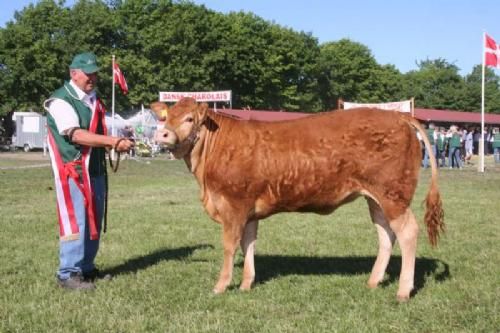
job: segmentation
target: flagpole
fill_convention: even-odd
[[[479,145],[479,150],[480,162],[478,172],[484,172],[484,145],[485,147],[484,138],[484,116],[485,94],[485,59],[486,55],[485,51],[486,39],[486,34],[487,33],[483,32],[483,39],[482,44],[483,42],[482,63],[482,78],[481,101],[481,129]]]
[[[113,53],[112,58],[112,111],[111,130],[112,136],[116,136],[115,123],[115,74],[114,72],[115,56]],[[111,150],[111,154],[110,158],[113,160],[116,160],[114,150]]]
[[[112,55],[112,127],[111,125],[112,130],[112,134],[114,137],[116,133],[115,132],[114,122],[115,118],[115,78],[114,71],[115,55]]]
[[[144,138],[145,128],[145,117],[144,110],[144,106],[141,102],[141,127],[143,131],[143,136]]]

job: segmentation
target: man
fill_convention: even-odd
[[[100,275],[94,264],[99,246],[99,238],[105,205],[107,182],[105,148],[113,148],[120,152],[128,151],[134,146],[130,140],[107,136],[105,122],[105,109],[94,90],[97,79],[98,66],[96,57],[92,52],[77,54],[70,65],[69,70],[71,80],[53,93],[51,97],[44,102],[44,106],[47,111],[48,143],[55,181],[60,234],[59,267],[57,274],[57,282],[61,287],[72,290],[89,290],[95,287],[93,280]]]
[[[446,167],[446,129],[443,127],[441,127],[437,135],[436,147],[437,155],[437,160],[439,167]]]
[[[455,167],[459,169],[462,168],[460,152],[461,146],[461,136],[456,125],[452,125],[447,135],[449,142],[449,168],[451,169]]]
[[[433,123],[430,123],[426,132],[427,132],[427,136],[431,145],[431,149],[434,156],[437,158],[436,149],[437,132]],[[424,155],[423,167],[428,169],[429,165],[429,158],[430,160],[429,154],[427,150],[425,150]]]
[[[470,165],[468,164],[473,164],[471,161],[473,154],[473,137],[474,133],[472,128],[469,128],[469,130],[465,136],[465,142],[464,146],[465,150],[465,154],[464,163]],[[464,133],[466,132],[464,129]]]
[[[492,134],[491,143],[492,141],[492,146],[494,153],[494,157],[495,163],[500,163],[500,129],[498,128],[494,128]]]

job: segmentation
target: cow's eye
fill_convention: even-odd
[[[186,120],[186,122],[190,122],[190,123],[194,121],[194,118],[193,117],[190,117],[186,118],[185,122]]]

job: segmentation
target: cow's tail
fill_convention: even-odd
[[[426,132],[415,118],[408,117],[408,122],[420,133],[426,149],[430,158],[431,172],[431,183],[425,200],[426,210],[424,221],[427,227],[428,238],[432,246],[436,246],[441,232],[445,232],[444,215],[444,210],[443,212],[441,197],[439,191],[437,178],[438,180],[437,162]]]

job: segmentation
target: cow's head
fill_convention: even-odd
[[[176,103],[172,108],[168,109],[166,104],[161,102],[155,102],[151,104],[151,109],[158,115],[165,115],[165,111],[167,111],[164,128],[158,130],[156,135],[155,140],[166,145],[176,158],[181,158],[188,154],[198,139],[201,126],[207,117],[208,105],[205,103],[198,104],[193,98],[183,98]]]

